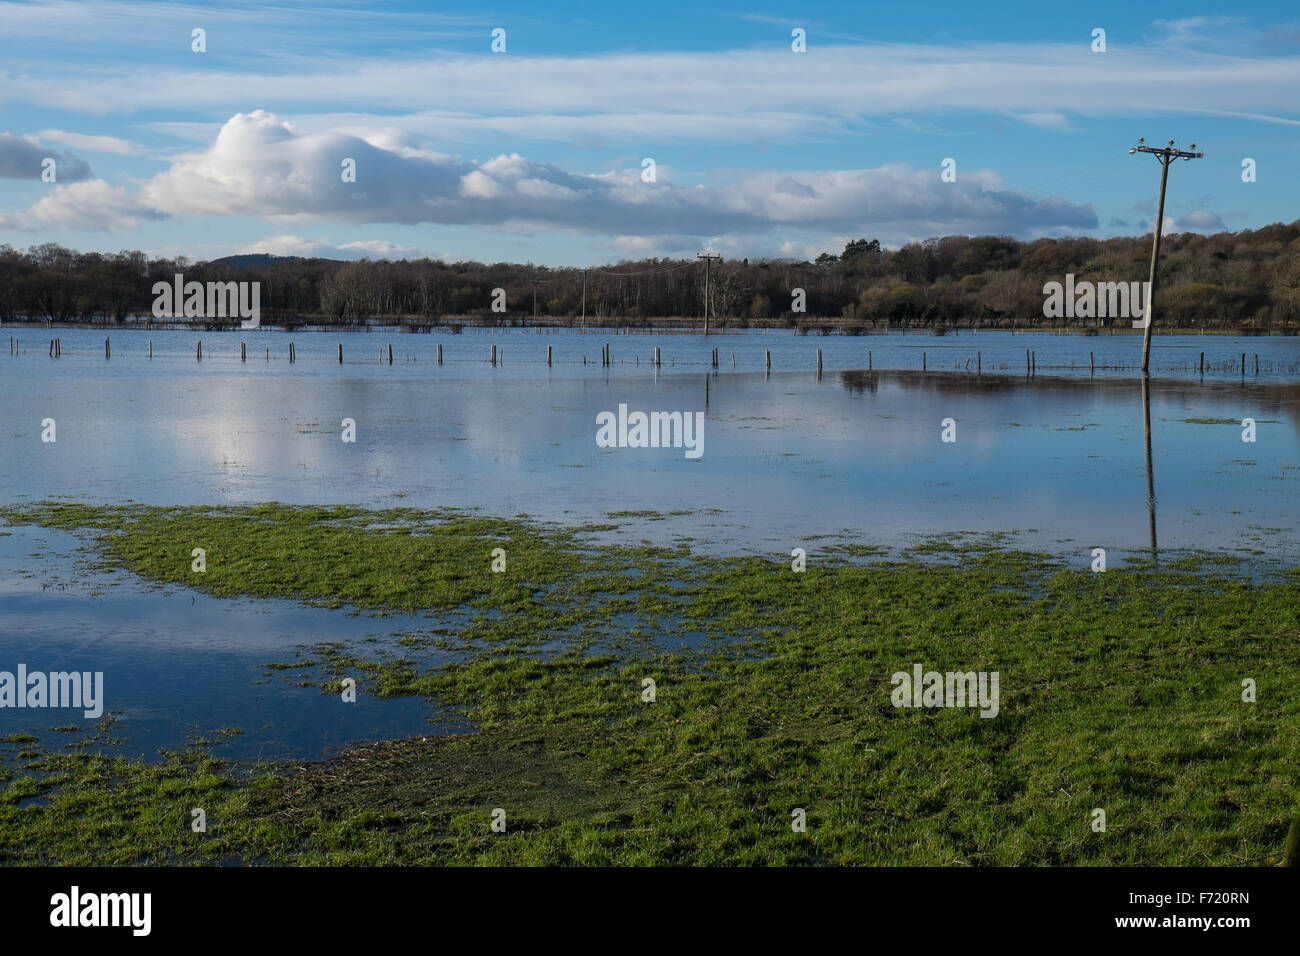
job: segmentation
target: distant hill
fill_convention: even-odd
[[[278,256],[267,254],[243,254],[224,257],[209,262],[214,265],[226,265],[236,268],[258,268],[285,263],[332,261],[338,261],[313,257],[287,256]]]

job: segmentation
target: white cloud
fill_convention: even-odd
[[[179,157],[168,170],[143,183],[140,200],[148,207],[176,215],[253,215],[284,222],[324,219],[355,223],[368,222],[467,224],[512,228],[558,228],[621,235],[726,235],[797,229],[890,236],[935,235],[944,232],[1031,232],[1094,228],[1097,220],[1090,209],[1055,200],[1035,202],[1004,189],[998,176],[987,170],[963,171],[959,183],[943,183],[936,172],[889,164],[875,169],[744,173],[721,185],[680,188],[665,180],[644,184],[636,167],[592,174],[571,173],[511,152],[478,162],[403,147],[389,150],[357,137],[335,132],[301,133],[272,113],[257,111],[231,117],[207,150]],[[343,182],[339,172],[344,158],[356,160],[356,183]]]
[[[1208,210],[1199,209],[1190,212],[1180,217],[1179,223],[1183,228],[1209,231],[1213,230],[1222,231],[1226,229],[1224,222],[1218,214]]]
[[[1070,128],[1070,123],[1065,114],[1059,111],[1049,111],[1045,112],[1033,112],[1022,114],[1016,118],[1026,123],[1043,128],[1058,130],[1066,130]]]
[[[514,186],[520,195],[539,199],[574,200],[578,199],[579,195],[576,191],[565,186],[538,178],[526,177],[518,180]]]
[[[255,102],[308,114],[352,109],[361,121],[377,128],[394,124],[448,141],[471,131],[517,137],[735,140],[738,136],[816,135],[846,128],[868,117],[987,113],[1049,118],[1061,113],[1106,118],[1237,111],[1246,103],[1255,114],[1295,117],[1300,59],[1290,56],[1233,56],[1218,50],[1197,51],[1160,41],[1144,45],[1115,44],[1103,58],[1090,52],[1086,37],[1077,43],[987,43],[958,46],[870,43],[817,46],[816,56],[796,56],[767,49],[616,53],[592,56],[454,55],[413,59],[385,54],[368,57],[331,57],[321,66],[293,64],[293,72],[235,68],[198,57],[171,66],[64,63],[56,77],[15,70],[6,77],[15,97],[37,105],[107,113],[153,109],[234,110]]]
[[[461,177],[460,186],[460,195],[472,198],[491,199],[500,195],[502,191],[501,185],[494,179],[480,170],[475,170]]]
[[[408,258],[417,256],[421,254],[416,248],[384,240],[358,240],[341,244],[337,247],[340,254],[377,258]]]
[[[288,256],[354,259],[367,258],[416,258],[423,254],[418,249],[384,240],[357,240],[339,244],[324,238],[309,239],[293,235],[279,235],[261,240],[241,249],[240,253]]]
[[[121,155],[134,155],[140,152],[139,147],[131,142],[113,136],[97,135],[86,135],[54,129],[46,129],[37,134],[37,138],[43,141],[52,141],[85,151],[111,153]]]
[[[630,258],[640,258],[654,254],[663,244],[663,238],[631,235],[617,236],[612,243],[604,244],[605,248],[611,248]]]
[[[77,229],[91,231],[120,232],[134,228],[141,219],[166,219],[165,214],[142,204],[122,187],[113,186],[101,179],[67,185],[59,185],[22,213],[0,215],[0,227],[24,231]]]

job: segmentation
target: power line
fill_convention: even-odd
[[[1105,165],[1116,163],[1121,159],[1124,154],[1116,154],[1091,164],[1059,174],[1043,181],[1020,188],[1019,192],[1029,198],[1033,198],[1034,194],[1042,192],[1046,194],[1055,189],[1060,188],[1057,184],[1062,180],[1085,181],[1092,178],[1106,175],[1110,170],[1104,170],[1082,180],[1073,179],[1081,174]]]

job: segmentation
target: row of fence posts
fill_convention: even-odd
[[[492,343],[489,353],[490,365],[503,364],[504,351]],[[1029,375],[1036,375],[1036,352],[1026,348],[1026,370]],[[612,365],[612,348],[607,343],[601,349],[601,365],[608,366]],[[61,338],[50,339],[49,357],[61,357]],[[720,350],[715,347],[710,354],[711,366],[716,370],[720,364]],[[16,337],[10,335],[10,356],[20,354],[20,344]],[[662,365],[661,347],[655,345],[652,363],[656,368]],[[764,367],[768,370],[772,369],[771,349],[764,349]],[[816,369],[819,374],[823,369],[822,349],[816,349]],[[1089,351],[1089,373],[1095,373],[1097,367],[1094,352]],[[1247,352],[1240,354],[1240,372],[1245,376],[1247,367]],[[291,341],[289,345],[289,363],[296,363],[296,345]],[[442,343],[436,346],[436,359],[438,366],[444,363]],[[1204,374],[1206,368],[1205,351],[1199,353],[1199,373]],[[247,345],[240,342],[240,362],[247,362]],[[393,347],[390,342],[387,346],[387,361],[390,366],[394,363]],[[105,359],[111,359],[111,340],[105,337]],[[553,365],[553,347],[547,345],[546,364]],[[982,352],[977,350],[976,361],[977,371],[982,373]],[[1260,371],[1259,354],[1254,353],[1254,374],[1258,375]],[[874,370],[873,350],[868,350],[868,371]],[[343,364],[343,347],[341,341],[337,347],[338,364]],[[928,371],[928,354],[922,351],[922,371]],[[202,341],[198,340],[196,348],[196,359],[202,361]],[[153,358],[152,340],[148,340],[148,358]],[[736,357],[731,353],[731,367],[736,368]],[[266,360],[269,361],[269,346],[266,350]],[[380,358],[381,364],[385,353],[381,350]]]

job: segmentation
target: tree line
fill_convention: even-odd
[[[22,251],[0,244],[0,322],[117,323],[151,315],[154,285],[182,273],[187,281],[260,281],[263,323],[352,325],[384,320],[427,326],[467,322],[489,324],[578,324],[635,326],[698,322],[704,311],[705,264],[694,260],[648,259],[586,269],[511,263],[445,262],[430,259],[345,261],[317,258],[242,256],[206,262],[150,257],[141,252],[81,253],[48,242]],[[845,329],[1123,325],[1125,319],[1045,319],[1043,284],[1072,275],[1095,282],[1144,281],[1148,277],[1151,237],[1014,239],[1006,236],[947,236],[887,250],[876,240],[854,239],[839,254],[824,253],[812,261],[781,259],[715,261],[708,280],[708,305],[713,327],[816,327]],[[1162,244],[1156,318],[1163,327],[1289,330],[1300,315],[1300,225],[1300,221],[1233,233],[1169,235]]]

